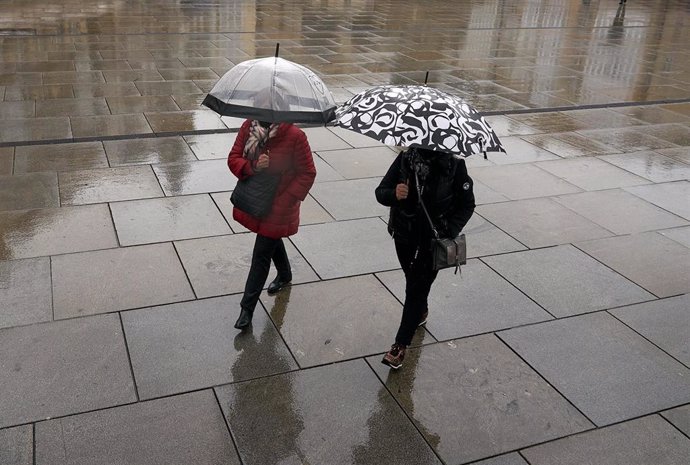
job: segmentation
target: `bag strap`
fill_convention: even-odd
[[[415,177],[415,185],[417,192],[418,197],[418,201],[421,205],[427,219],[429,223],[435,239],[439,239],[439,235],[428,212],[422,199],[421,192],[419,185],[419,180],[417,171],[413,169]]]

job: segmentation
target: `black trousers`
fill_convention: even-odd
[[[401,322],[396,337],[395,342],[409,347],[422,315],[428,308],[428,297],[431,287],[439,272],[432,269],[432,260],[431,251],[421,246],[415,258],[416,245],[395,241],[396,252],[405,276],[406,283],[405,290],[405,298]]]
[[[245,286],[244,294],[241,301],[241,308],[253,312],[259,299],[262,290],[266,283],[270,269],[271,261],[275,264],[278,274],[282,280],[288,281],[292,279],[291,268],[284,244],[282,239],[273,239],[257,234],[253,251],[250,269]]]

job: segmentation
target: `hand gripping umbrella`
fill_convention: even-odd
[[[485,158],[487,151],[505,151],[494,131],[479,113],[467,103],[456,97],[436,89],[425,86],[410,86],[384,85],[374,87],[354,96],[336,110],[335,125],[373,138],[388,145],[408,147],[417,147],[454,154],[458,156],[467,157],[473,154],[484,153]]]
[[[334,118],[335,102],[330,92],[320,78],[308,68],[277,56],[278,46],[275,57],[249,60],[236,65],[220,78],[202,103],[221,115],[247,118],[270,122],[316,123],[325,124]]]

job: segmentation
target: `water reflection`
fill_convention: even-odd
[[[607,38],[611,44],[620,44],[623,38],[624,34],[624,22],[626,3],[620,3],[619,5],[611,27],[609,29]]]

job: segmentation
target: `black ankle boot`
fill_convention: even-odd
[[[266,292],[270,295],[274,294],[278,292],[283,288],[287,286],[291,283],[291,278],[283,280],[280,276],[277,276],[269,285]]]
[[[240,314],[234,326],[235,328],[239,329],[243,329],[249,326],[251,323],[253,315],[253,311],[250,311],[242,308]]]

